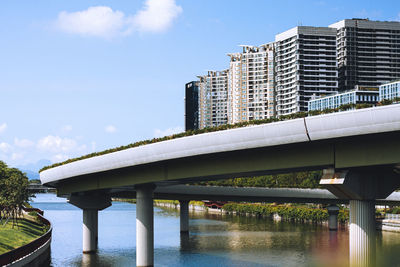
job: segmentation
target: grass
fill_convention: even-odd
[[[19,247],[31,242],[41,236],[47,231],[47,227],[23,218],[18,219],[18,225],[13,228],[11,220],[5,225],[0,225],[0,254],[2,254]]]

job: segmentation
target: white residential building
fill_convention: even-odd
[[[207,75],[202,76],[198,76],[199,80],[199,119],[200,129],[208,127],[212,127],[222,125],[228,123],[228,69],[223,71],[208,71]]]
[[[228,79],[228,123],[232,124],[245,121],[256,120],[268,118],[275,116],[274,79],[274,45],[271,43],[258,46],[241,45],[243,51],[240,53],[231,53],[227,55],[230,57],[230,63]]]

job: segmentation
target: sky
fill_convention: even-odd
[[[0,6],[0,158],[10,166],[32,166],[46,162],[58,162],[66,159],[131,143],[137,141],[184,131],[184,84],[211,70],[222,70],[230,66],[227,53],[240,52],[238,45],[259,45],[273,41],[276,34],[297,26],[327,26],[345,18],[368,18],[372,20],[400,20],[400,1],[368,1],[364,0],[308,1],[282,0],[278,1],[248,0],[152,0],[110,1],[82,0],[34,1],[2,0]]]

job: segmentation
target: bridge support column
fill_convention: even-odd
[[[328,224],[329,230],[334,231],[336,231],[338,228],[338,219],[339,207],[335,205],[331,205],[327,207],[329,217],[328,220]]]
[[[350,200],[350,266],[376,266],[376,241],[375,234],[376,230],[375,225],[375,201],[369,200]]]
[[[154,233],[153,229],[154,225],[153,197],[154,185],[142,185],[136,187],[136,266],[154,266]]]
[[[82,247],[83,253],[93,253],[97,251],[98,239],[98,211],[106,208],[111,206],[111,200],[109,196],[99,193],[97,194],[93,194],[71,195],[69,199],[69,203],[74,205],[82,209],[83,211]]]
[[[189,231],[189,201],[187,200],[180,200],[180,232],[183,233],[188,233]]]
[[[375,213],[375,199],[384,199],[396,189],[400,186],[400,182],[398,170],[391,167],[378,167],[368,168],[362,168],[336,171],[335,169],[328,169],[324,170],[320,183],[326,187],[329,191],[339,198],[345,199],[349,199],[350,205],[350,236],[349,240],[350,256],[350,267],[359,266],[375,266],[376,262]]]
[[[98,210],[92,209],[84,209],[83,212],[83,253],[92,253],[96,251],[97,249],[97,239],[96,241],[98,234]]]

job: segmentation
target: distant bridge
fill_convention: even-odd
[[[153,196],[171,187],[191,182],[309,170],[324,169],[324,174],[320,182],[338,199],[348,201],[350,205],[350,265],[374,266],[375,252],[375,231],[374,208],[377,199],[385,200],[400,184],[400,104],[387,106],[329,114],[190,136],[142,146],[81,160],[43,171],[40,175],[41,180],[44,185],[57,188],[59,194],[69,198],[70,203],[82,208],[84,225],[83,238],[83,251],[87,252],[96,251],[98,211],[111,205],[110,197],[121,195],[134,195],[137,199],[137,266],[153,266]],[[186,225],[187,213],[186,200],[182,198],[181,224]],[[170,191],[168,198],[178,199],[183,196]]]
[[[30,183],[28,186],[28,191],[33,192],[44,192],[55,191],[55,189],[51,187],[45,186],[41,184],[34,183]]]

